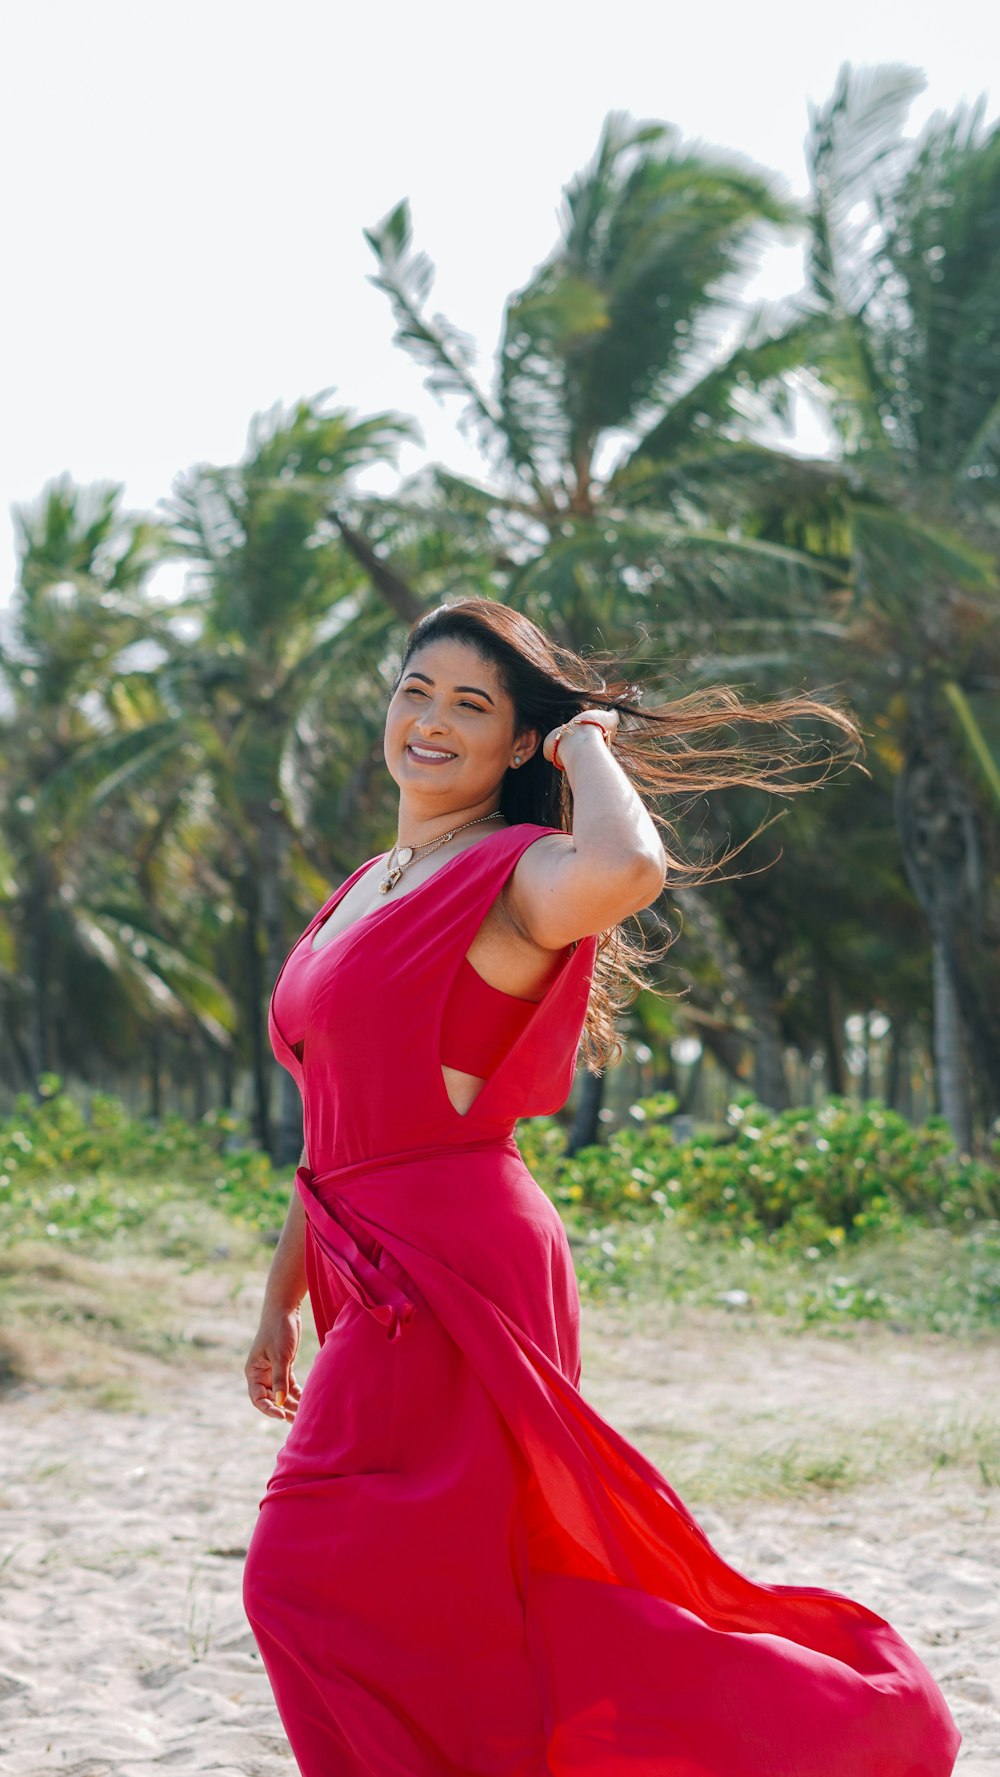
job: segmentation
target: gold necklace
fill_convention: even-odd
[[[385,895],[399,882],[405,870],[416,857],[428,854],[450,840],[458,833],[473,825],[500,816],[501,810],[494,810],[489,815],[478,817],[451,830],[420,847],[403,847],[393,846],[386,868],[386,873],[378,885],[380,894]]]

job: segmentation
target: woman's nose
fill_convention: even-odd
[[[425,707],[421,712],[416,724],[419,731],[439,732],[448,728],[448,724],[443,712],[439,712],[433,708]]]

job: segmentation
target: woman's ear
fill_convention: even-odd
[[[519,732],[515,737],[513,749],[513,754],[519,758],[522,768],[538,749],[542,740],[541,732],[534,728],[528,728]]]

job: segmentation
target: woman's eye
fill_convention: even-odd
[[[460,704],[460,707],[470,708],[480,713],[485,713],[483,706],[476,705],[464,699]],[[427,695],[424,691],[417,687],[409,687],[406,691],[406,695],[417,695],[422,697]]]

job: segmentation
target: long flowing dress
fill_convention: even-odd
[[[725,1562],[666,1479],[580,1395],[579,1302],[570,1250],[559,1215],[525,1165],[513,1136],[516,1119],[561,1109],[571,1087],[596,953],[595,937],[570,949],[534,1010],[464,1116],[451,1104],[438,1061],[447,995],[478,928],[525,849],[552,828],[521,823],[480,840],[312,951],[313,935],[374,859],[361,866],[321,908],[286,959],[273,992],[269,1025],[273,1050],[301,1088],[309,1165],[295,1175],[306,1214],[307,1286],[321,1344],[261,1506],[247,1560],[244,1601],[302,1777],[949,1777],[961,1739],[942,1695],[922,1661],[885,1619],[851,1598],[823,1588],[756,1583]]]

